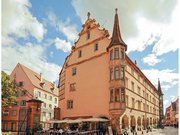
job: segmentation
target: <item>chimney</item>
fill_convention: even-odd
[[[137,61],[135,59],[135,65],[137,65]]]
[[[43,79],[42,81],[42,73],[40,73],[40,81],[42,84]]]

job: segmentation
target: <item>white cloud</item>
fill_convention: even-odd
[[[171,102],[173,102],[176,97],[172,95],[169,97],[171,98]]]
[[[161,84],[161,86],[163,90],[167,90],[171,88],[176,85],[177,85],[179,77],[178,72],[177,74],[174,70],[170,69],[165,69],[161,70],[155,69],[143,69],[142,72],[147,76],[150,81],[151,79],[151,82],[157,86],[158,80],[158,78],[160,78]]]
[[[49,63],[45,58],[44,53],[45,49],[43,46],[39,45],[33,45],[30,43],[28,43],[23,46],[19,45],[7,46],[2,46],[2,70],[3,70],[9,74],[10,74],[18,62],[30,68],[36,72],[39,73],[43,73],[43,75],[47,80],[52,81],[58,80],[58,75],[61,69],[61,67],[60,66],[53,63]]]
[[[114,18],[114,8],[118,8],[120,24],[121,33],[124,40],[127,44],[128,48],[127,52],[138,51],[143,51],[147,46],[154,45],[153,49],[153,53],[159,56],[163,54],[168,52],[177,50],[178,45],[180,44],[180,40],[178,36],[180,31],[179,28],[180,21],[179,20],[179,10],[178,12],[179,4],[177,0],[167,1],[168,0],[158,1],[152,0],[147,2],[143,0],[135,1],[131,1],[115,0],[111,2],[108,0],[103,0],[103,7],[102,5],[102,1],[92,0],[73,0],[72,3],[78,16],[81,18],[83,24],[87,18],[86,14],[90,10],[92,18],[94,18],[102,25],[110,31],[110,34],[112,31]]]
[[[167,100],[166,98],[163,102],[165,107],[166,106],[167,106],[169,102],[168,98]]]
[[[71,43],[70,42],[66,42],[66,40],[61,40],[63,39],[56,38],[54,42],[55,45],[57,49],[59,49],[65,52],[70,52],[71,50]]]
[[[156,55],[154,54],[149,54],[149,55],[143,58],[142,61],[150,66],[153,66],[162,61],[162,59],[158,59]]]
[[[40,41],[42,40],[44,35],[46,32],[46,30],[40,22],[38,22],[37,18],[32,15],[29,10],[29,9],[31,6],[31,5],[28,0],[3,0],[2,3],[2,34],[3,38],[2,43],[5,45],[11,43],[12,39],[11,36],[13,36],[17,38],[23,38],[27,39],[29,35],[30,35]]]
[[[46,23],[50,23],[50,25],[51,25],[58,31],[62,33],[66,36],[68,41],[72,42],[76,42],[74,41],[77,40],[78,36],[78,34],[77,30],[76,25],[72,24],[70,18],[68,18],[64,21],[60,21],[56,15],[52,12],[48,12],[47,14],[48,20],[47,18]]]

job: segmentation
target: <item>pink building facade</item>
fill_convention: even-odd
[[[137,66],[126,54],[128,47],[122,39],[120,31],[117,9],[114,19],[113,33],[110,39],[108,31],[97,24],[95,19],[90,19],[90,13],[88,13],[88,17],[79,35],[79,38],[73,47],[70,54],[66,59],[59,75],[59,107],[61,108],[60,117],[62,119],[74,119],[92,117],[99,117],[108,119],[112,128],[119,134],[123,131],[121,130],[126,127],[130,129],[142,130],[149,126],[157,126],[160,116],[159,106],[161,91],[155,88],[153,84],[149,80],[141,71]]]

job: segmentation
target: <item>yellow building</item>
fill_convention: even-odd
[[[145,129],[149,126],[157,126],[160,116],[160,104],[163,100],[162,96],[162,92],[158,91],[150,81],[130,58],[125,54],[128,47],[122,39],[120,31],[117,11],[116,9],[112,38],[110,38],[107,30],[101,28],[99,24],[97,24],[95,19],[90,19],[90,13],[88,13],[88,17],[85,23],[82,30],[79,34],[79,38],[73,47],[70,54],[65,61],[59,76],[59,107],[61,108],[60,117],[62,119],[73,119],[93,117],[107,118],[110,122],[112,129],[116,134],[120,134],[125,127],[129,128],[131,130],[140,130]]]

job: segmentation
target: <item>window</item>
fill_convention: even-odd
[[[23,82],[21,80],[18,85],[19,87],[23,86]]]
[[[148,101],[148,93],[146,93],[146,98]]]
[[[16,116],[17,114],[17,110],[12,110],[12,116]]]
[[[128,100],[128,96],[126,94],[126,100],[125,98],[126,102],[125,100],[126,103],[127,108],[129,105]]]
[[[135,69],[131,68],[131,73],[134,77],[134,70]]]
[[[128,78],[126,76],[125,83],[126,88],[128,88]]]
[[[124,67],[121,67],[121,79],[124,79]]]
[[[57,104],[57,98],[55,98],[55,104]]]
[[[90,31],[87,31],[87,39],[90,39]]]
[[[75,83],[71,83],[73,84],[70,84],[70,91],[75,91],[76,90],[75,87]]]
[[[113,58],[113,50],[111,50],[110,53],[110,60],[114,59]]]
[[[24,89],[21,93],[21,96],[25,96],[27,91],[25,90]]]
[[[112,90],[111,88],[110,93],[110,102],[113,102],[114,100],[113,88]]]
[[[49,108],[52,109],[52,105],[50,104],[49,103]]]
[[[18,105],[18,102],[16,100],[13,105],[16,106]]]
[[[115,89],[115,102],[119,102],[120,101],[120,97],[119,88],[117,89]]]
[[[115,79],[119,79],[119,67],[115,67]]]
[[[13,122],[11,124],[11,129],[12,131],[16,131],[16,124],[17,123]]]
[[[143,89],[143,97],[145,97],[145,91]]]
[[[115,48],[114,51],[114,59],[118,59],[119,57],[119,48]]]
[[[73,100],[68,100],[67,103],[67,109],[72,109],[73,107]]]
[[[110,71],[110,80],[113,80],[114,78],[113,68],[111,68]]]
[[[132,108],[135,108],[135,100],[136,99],[132,98]]]
[[[145,103],[143,103],[143,110],[146,111],[145,107]]]
[[[9,114],[9,110],[4,110],[3,112],[3,116],[8,116]]]
[[[44,102],[43,107],[46,108],[46,103],[45,104]]]
[[[46,112],[43,112],[43,116],[46,117]]]
[[[141,96],[141,90],[139,86],[137,86],[139,96],[140,94]]]
[[[22,100],[21,102],[21,106],[26,106],[26,100]]]
[[[97,51],[98,49],[98,44],[97,42],[94,46],[94,51]]]
[[[141,101],[138,101],[138,109],[141,110]]]
[[[52,96],[49,96],[49,100],[52,101]]]
[[[120,59],[124,59],[124,50],[125,49],[121,48]]]
[[[131,82],[131,90],[134,91],[134,82]]]
[[[52,118],[52,114],[50,112],[49,114],[49,118]]]
[[[47,99],[47,94],[44,94],[44,98]]]
[[[76,68],[74,68],[76,67],[72,68],[72,74],[73,76],[76,75]]]
[[[79,58],[82,57],[82,50],[79,50],[78,52],[78,56]]]
[[[124,88],[121,88],[121,101],[124,102],[125,102],[125,92]]]
[[[42,92],[38,91],[38,97],[41,97],[41,93]]]

